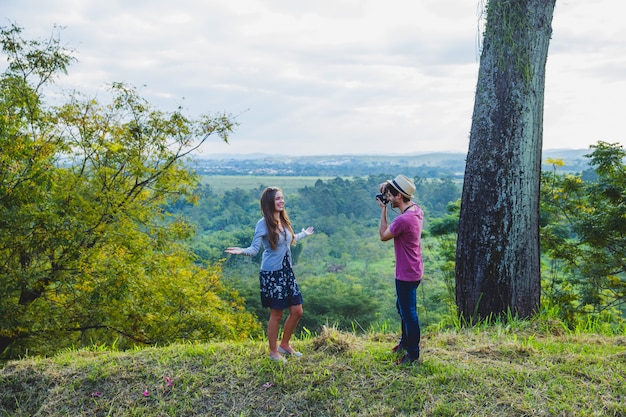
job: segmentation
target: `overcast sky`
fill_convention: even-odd
[[[236,115],[240,125],[227,146],[213,138],[201,155],[263,153],[295,155],[346,154],[403,154],[442,151],[467,152],[479,62],[483,0],[177,0],[0,0],[4,26],[13,23],[24,28],[24,39],[45,39],[53,33],[55,25],[63,26],[61,42],[76,50],[77,61],[58,85],[102,98],[102,89],[112,82],[122,81],[139,88],[140,94],[164,112],[182,105],[189,116],[222,112]],[[557,0],[547,67],[544,122],[544,149],[585,148],[599,140],[625,143],[626,51],[626,28],[621,18],[622,0]]]

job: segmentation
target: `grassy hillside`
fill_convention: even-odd
[[[10,362],[0,369],[0,416],[366,416],[626,416],[626,337],[607,337],[590,334],[560,334],[530,324],[524,329],[513,330],[506,326],[424,334],[422,357],[419,363],[402,367],[394,366],[395,356],[389,352],[395,341],[384,335],[360,337],[327,329],[319,336],[295,341],[293,345],[304,353],[304,357],[279,364],[267,360],[265,341],[179,345],[126,352],[114,352],[98,350],[67,352],[48,359],[32,358]]]

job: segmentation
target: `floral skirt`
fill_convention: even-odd
[[[273,271],[265,271],[261,270],[259,275],[260,287],[260,293],[262,306],[272,309],[282,310],[294,305],[299,305],[303,303],[303,299],[287,256],[283,259],[282,269]]]

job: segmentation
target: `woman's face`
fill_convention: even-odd
[[[274,209],[276,212],[280,212],[284,210],[284,197],[282,192],[281,191],[277,191],[274,197]]]

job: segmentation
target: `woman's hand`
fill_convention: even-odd
[[[243,254],[243,249],[239,247],[229,247],[224,251],[227,253],[238,255]]]
[[[311,226],[307,227],[309,228],[303,229],[302,228],[302,232],[303,232],[308,236],[312,235],[314,232],[314,228]]]

